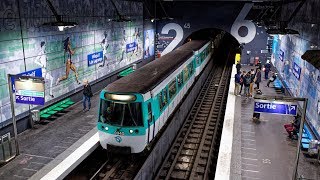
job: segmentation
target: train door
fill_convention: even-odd
[[[147,103],[148,119],[148,142],[149,142],[154,138],[155,134],[155,122],[154,113],[153,113],[154,111],[152,109],[152,104],[151,102],[153,101],[151,101]]]

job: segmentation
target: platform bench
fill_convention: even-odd
[[[74,104],[76,102],[74,102],[69,98],[68,98],[64,100],[54,104],[40,111],[40,118],[48,119],[49,118],[57,113],[62,111]]]
[[[311,140],[315,140],[314,139],[310,131],[309,132],[309,128],[308,128],[305,123],[303,130],[303,132],[301,142],[301,146],[302,150],[307,151],[309,147],[309,143]],[[299,134],[298,132],[298,136],[299,138]]]
[[[120,72],[118,75],[119,78],[127,76],[135,71],[133,67],[130,67]]]

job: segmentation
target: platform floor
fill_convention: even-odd
[[[269,180],[288,180],[292,178],[295,157],[296,153],[297,141],[289,139],[283,125],[293,119],[293,117],[277,115],[261,114],[261,118],[260,123],[254,123],[252,120],[254,98],[247,98],[243,97],[236,97],[235,130],[233,143],[235,148],[232,155],[233,161],[232,165],[233,179],[237,179],[250,180],[254,179]],[[311,163],[301,152],[300,157],[298,172],[306,178],[315,180],[320,179],[319,170],[317,165]],[[270,88],[266,87],[267,82],[264,78],[264,73],[262,73],[262,82],[259,86],[264,95],[279,95],[270,83]],[[252,67],[246,65],[243,69],[247,71]]]
[[[52,164],[52,168],[56,166],[55,164],[60,163],[55,159],[59,156],[62,160],[61,154],[67,157],[67,156],[71,154],[70,147],[75,149],[82,144],[77,142],[81,142],[91,137],[95,130],[99,95],[95,95],[91,100],[92,107],[90,111],[82,112],[83,107],[81,102],[79,102],[67,109],[67,113],[61,115],[45,125],[35,125],[35,127],[24,132],[19,135],[20,151],[20,155],[7,164],[0,168],[0,179],[8,180],[13,179],[27,179],[40,171],[46,172],[50,169],[43,171],[43,169],[48,163]],[[52,163],[52,161],[56,161],[58,163]],[[68,149],[69,152],[64,152]]]

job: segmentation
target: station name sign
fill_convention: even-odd
[[[91,66],[102,62],[103,60],[103,51],[99,51],[101,52],[98,52],[91,54],[88,55],[88,66]]]
[[[259,113],[267,113],[271,114],[288,115],[295,116],[297,115],[298,107],[297,103],[290,102],[286,102],[276,101],[277,102],[266,100],[255,100],[254,105],[254,112]]]

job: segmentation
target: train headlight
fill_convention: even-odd
[[[109,128],[107,127],[105,127],[105,129],[107,132]]]
[[[129,132],[131,135],[134,131],[130,129]]]

